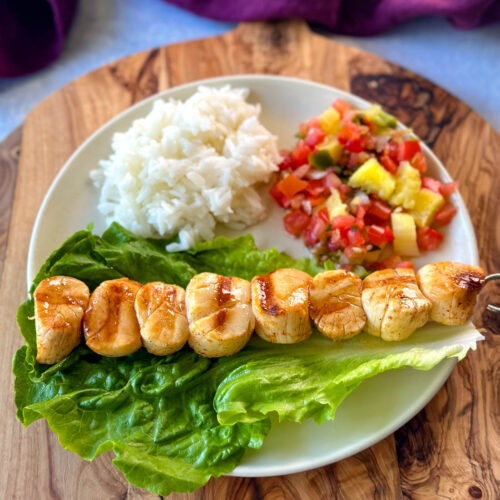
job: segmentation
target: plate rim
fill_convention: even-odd
[[[126,114],[131,113],[136,109],[152,102],[157,99],[168,98],[169,93],[201,85],[205,85],[225,83],[232,86],[237,80],[239,86],[245,85],[240,81],[270,80],[292,82],[333,91],[342,96],[347,100],[360,102],[364,106],[368,106],[371,102],[357,95],[333,86],[302,78],[278,75],[254,74],[234,74],[196,80],[162,90],[137,102],[121,111],[94,131],[90,136],[83,141],[68,158],[54,178],[39,207],[33,226],[28,247],[26,280],[28,292],[38,270],[34,268],[35,252],[39,229],[46,208],[54,191],[73,161],[87,145],[103,132],[111,127]],[[457,362],[456,358],[447,358],[448,366],[442,366],[440,373],[427,388],[419,403],[408,413],[402,412],[381,429],[345,448],[343,453],[324,454],[318,459],[309,461],[307,465],[288,465],[266,466],[266,470],[255,472],[255,466],[238,465],[233,471],[224,475],[239,477],[265,477],[298,473],[313,469],[337,462],[362,451],[381,441],[405,424],[424,408],[446,382],[454,368]],[[461,195],[457,190],[455,201],[464,218],[468,231],[473,236],[472,255],[473,264],[478,265],[479,255],[475,232],[468,210]],[[447,181],[453,180],[444,165],[428,145],[422,140],[422,148],[426,156],[431,158]],[[398,126],[406,126],[398,120]],[[442,365],[444,361],[436,366]]]

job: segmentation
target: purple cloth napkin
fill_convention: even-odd
[[[0,0],[0,77],[10,77],[19,76],[37,71],[59,57],[77,7],[78,0]]]
[[[334,32],[359,36],[367,36],[379,33],[416,16],[433,15],[444,16],[457,28],[468,29],[500,20],[500,0],[494,0],[166,0],[172,3],[202,16],[224,21],[252,21],[268,19],[299,18],[324,25]]]
[[[369,36],[388,29],[413,17],[423,15],[434,15],[445,16],[457,28],[468,29],[500,20],[500,0],[166,0],[202,16],[225,21],[250,21],[270,19],[299,18],[325,25],[334,32],[360,36]],[[0,77],[12,77],[27,74],[43,68],[59,56],[76,10],[78,0],[0,0]],[[147,8],[147,1],[142,4]]]

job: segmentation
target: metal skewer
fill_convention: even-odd
[[[485,284],[491,281],[495,280],[500,279],[500,273],[489,274],[485,279]],[[492,305],[493,304],[488,304],[486,308],[487,309],[494,312],[500,312],[500,307]]]

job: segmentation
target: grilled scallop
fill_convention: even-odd
[[[428,321],[431,303],[418,288],[414,272],[409,269],[388,269],[372,273],[363,280],[362,305],[367,317],[366,331],[387,341],[400,341],[405,339]]]
[[[83,316],[89,300],[89,290],[86,284],[77,279],[63,276],[55,276],[41,281],[34,293],[37,352],[36,361],[42,364],[55,364],[67,356],[81,342],[81,325]]]
[[[192,278],[186,289],[186,306],[190,332],[188,342],[195,352],[206,357],[217,357],[233,355],[242,349],[250,339],[255,323],[251,308],[250,285],[248,281],[234,277],[226,277],[211,273],[201,273]]]
[[[275,343],[286,344],[300,342],[308,338],[312,332],[309,316],[309,289],[312,279],[307,273],[294,269],[279,269],[266,275],[254,277],[251,282],[252,290],[252,307],[256,322],[256,333],[264,340]]]
[[[342,270],[321,272],[314,277],[310,290],[310,299],[309,310],[311,318],[320,332],[324,335],[334,340],[343,340],[359,334],[366,322],[366,316],[362,307],[361,298],[362,281],[358,276],[350,272]]]
[[[477,295],[484,284],[485,272],[479,267],[459,263],[441,262],[422,267],[417,274],[417,281],[422,293],[432,302],[432,308],[430,312],[430,319],[445,325],[461,325],[467,322],[473,314]]]
[[[95,352],[104,356],[113,357],[126,356],[138,350],[142,345],[139,326],[134,309],[135,296],[141,287],[140,283],[124,278],[103,282],[95,289],[90,298],[89,306],[85,312],[83,326],[87,346]]]
[[[188,323],[185,310],[185,290],[177,285],[170,285],[160,282],[153,282],[147,284],[140,289],[136,295],[134,307],[140,327],[140,332],[143,343],[148,352],[160,356],[165,356],[181,349],[185,344],[189,335]]]

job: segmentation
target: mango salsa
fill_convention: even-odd
[[[412,257],[420,255],[417,243],[417,234],[415,222],[413,218],[409,213],[391,213],[391,223],[394,236],[393,246],[395,253],[400,256]]]

